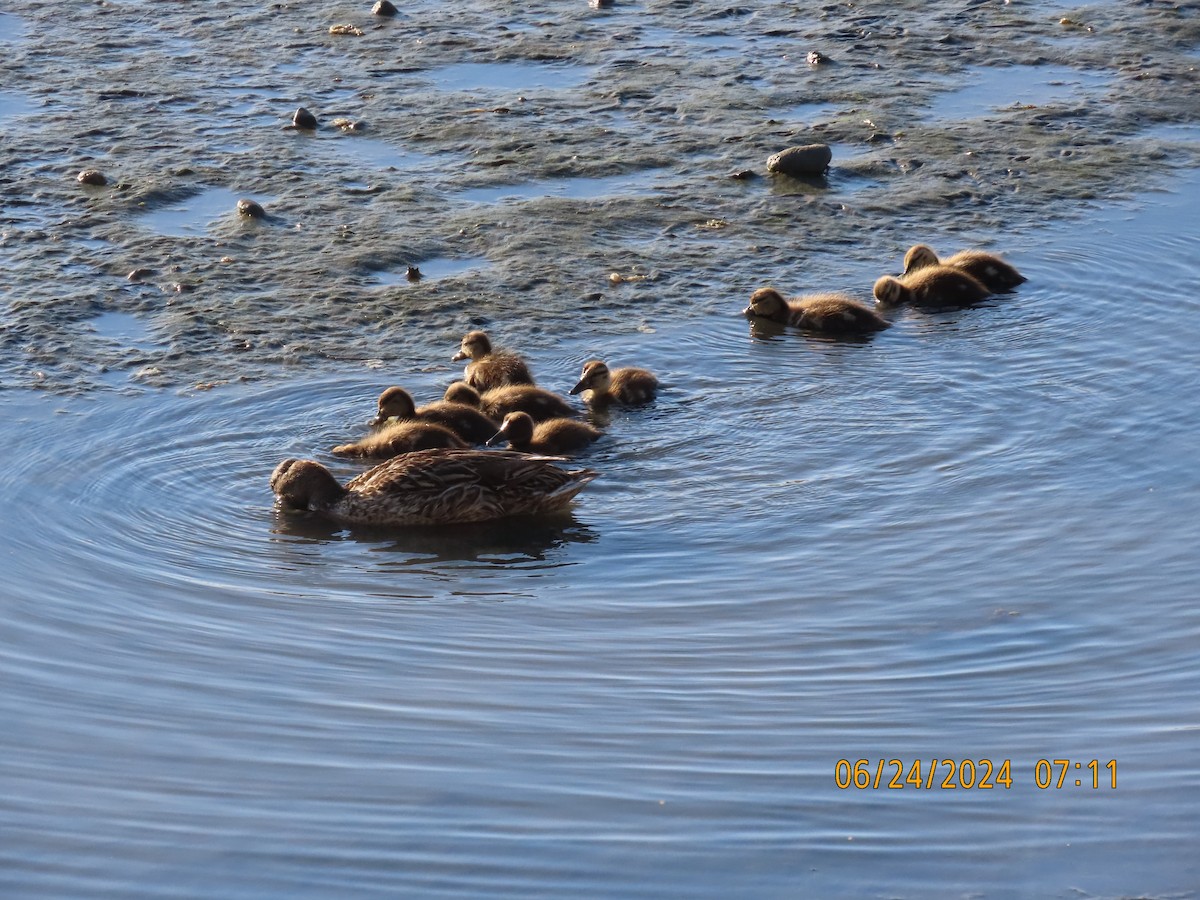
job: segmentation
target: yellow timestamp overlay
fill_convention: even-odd
[[[1008,790],[1029,776],[1037,789],[1059,790],[1067,788],[1106,789],[1117,789],[1117,760],[1038,759],[1032,765],[1018,766],[1016,776],[1012,760],[938,758],[906,760],[877,758],[873,759],[839,759],[834,766],[834,784],[841,790],[859,789],[987,790],[996,789]]]

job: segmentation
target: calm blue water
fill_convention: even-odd
[[[841,176],[796,197],[781,185],[729,183],[730,160],[699,146],[626,221],[613,211],[646,200],[647,181],[534,166],[507,131],[492,178],[449,189],[473,152],[469,129],[417,122],[411,132],[443,155],[406,150],[384,119],[370,136],[281,131],[298,99],[287,81],[368,65],[341,52],[404,37],[435,83],[442,66],[467,65],[447,91],[498,88],[461,48],[496,12],[466,3],[460,35],[413,17],[347,46],[326,36],[328,23],[353,19],[345,8],[304,11],[306,65],[257,75],[250,102],[204,126],[254,142],[250,123],[279,140],[272,222],[244,230],[228,206],[255,180],[200,141],[192,165],[231,176],[225,201],[165,220],[185,192],[146,190],[146,208],[56,207],[32,176],[73,178],[77,160],[21,161],[0,186],[8,203],[0,245],[12,283],[0,310],[0,561],[0,897],[1048,897],[1191,896],[1200,881],[1194,846],[1200,802],[1200,677],[1197,673],[1200,473],[1194,463],[1200,403],[1200,245],[1194,123],[1159,126],[1145,139],[1170,141],[1156,178],[1114,171],[1111,196],[1052,209],[997,201],[983,213],[920,205],[897,223],[879,214],[897,183],[873,178],[913,148],[858,144],[873,177]],[[616,413],[583,463],[601,472],[564,522],[372,532],[275,511],[266,481],[279,459],[311,455],[347,477],[358,470],[327,450],[364,432],[380,389],[396,382],[429,401],[455,376],[458,335],[479,322],[526,357],[542,385],[566,392],[586,358],[650,367],[665,383],[654,406]],[[1001,251],[1030,278],[1017,292],[962,312],[897,312],[892,328],[863,345],[753,329],[739,314],[753,288],[772,281],[786,292],[843,287],[861,295],[919,239],[946,253],[973,245]],[[613,68],[537,89],[593,92],[625,109],[606,79],[685,58],[728,60],[723,33],[775,47],[780,9],[668,24],[640,39],[634,24],[666,15],[634,3],[594,14],[580,4],[578,24],[544,4],[505,27],[529,42],[612,26]],[[840,760],[1010,760],[1010,789],[838,789]],[[130,63],[123,32],[75,47],[29,6],[0,20],[11,42],[44,30],[51,58]],[[227,20],[189,11],[196,42],[175,41],[147,9],[141,26],[198,67],[229,36]],[[0,85],[15,143],[26,140],[51,84],[23,49],[37,103]],[[346,309],[361,310],[362,343],[273,357],[263,347],[336,333]],[[159,177],[122,131],[104,165],[139,191]],[[194,121],[195,111],[154,96],[126,112],[161,126]],[[421,285],[358,285],[349,258],[377,277],[434,261]],[[531,113],[496,126],[526,139],[567,140]],[[834,47],[830,79],[858,78],[853,34]],[[1038,788],[1039,759],[1077,761],[1060,788]],[[291,27],[252,9],[235,21],[252,50],[260,29]],[[206,379],[210,360],[244,359],[253,380]],[[326,95],[349,107],[365,88],[331,80]],[[595,234],[565,216],[572,203],[594,204]],[[544,227],[559,241],[554,254],[519,242]],[[657,208],[680,210],[671,229],[637,220]],[[348,178],[360,186],[336,216],[326,213]],[[774,93],[756,99],[764,113],[802,103]],[[526,290],[502,280],[532,254]],[[607,272],[636,270],[648,280],[610,286]],[[134,286],[123,276],[137,264],[162,273]],[[90,387],[66,391],[55,379],[79,370]],[[239,332],[247,305],[263,331]],[[42,303],[53,329],[26,315]],[[622,134],[604,152],[631,152]]]

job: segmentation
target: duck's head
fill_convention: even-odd
[[[329,470],[316,461],[308,460],[287,459],[280,463],[272,473],[270,484],[281,505],[293,509],[314,511],[327,508],[347,493],[346,489],[340,485]]]
[[[922,268],[940,265],[940,261],[935,251],[930,246],[919,244],[911,247],[907,252],[904,259],[904,268],[903,275],[907,275]]]
[[[787,307],[784,297],[775,289],[771,287],[764,287],[757,290],[751,295],[749,305],[743,310],[743,314],[749,317],[756,316],[778,320],[785,318]]]
[[[491,353],[492,349],[488,336],[482,331],[470,331],[462,339],[459,351],[452,357],[452,361],[458,361],[466,359],[477,360]]]
[[[579,381],[570,391],[570,395],[576,395],[586,390],[591,390],[595,393],[602,394],[608,391],[611,386],[611,376],[608,366],[601,360],[590,360],[584,364]]]
[[[876,281],[873,288],[873,294],[879,304],[886,306],[894,306],[906,302],[909,296],[909,289],[897,278],[890,276],[883,276]]]
[[[513,445],[527,445],[532,439],[534,431],[534,422],[531,416],[524,412],[516,411],[506,415],[497,433],[486,442],[489,447],[506,438]]]
[[[461,381],[456,381],[449,386],[444,395],[444,401],[456,403],[478,408],[483,404],[479,392],[465,382]]]
[[[392,418],[400,420],[410,419],[415,416],[415,404],[410,394],[404,388],[393,386],[382,392],[378,400],[378,413],[376,417],[370,424],[376,426],[384,424],[387,420]]]

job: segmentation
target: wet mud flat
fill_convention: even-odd
[[[739,304],[754,286],[787,278],[787,289],[856,286],[866,297],[875,275],[894,270],[905,246],[934,234],[1009,251],[1037,222],[1086,214],[1087,205],[1139,192],[1153,176],[1196,163],[1195,105],[1200,17],[1195,4],[904,4],[878,8],[849,4],[626,3],[603,10],[547,2],[499,12],[490,4],[410,5],[394,18],[371,16],[369,4],[207,4],[202,8],[110,1],[62,11],[15,1],[0,21],[0,120],[7,137],[0,150],[1,242],[8,282],[0,317],[0,385],[74,391],[99,386],[185,386],[261,377],[287,369],[372,364],[405,367],[449,347],[468,326],[486,324],[541,350],[567,328],[617,335]],[[836,148],[829,175],[808,181],[765,176],[764,159],[784,147],[817,141]],[[266,219],[239,218],[233,206],[243,196],[263,203]],[[318,116],[315,132],[285,128],[300,105]],[[105,186],[80,185],[74,177],[84,167],[105,172]],[[402,274],[425,263],[431,275],[413,283]],[[129,329],[106,328],[113,315],[128,316]],[[611,272],[650,276],[614,284]],[[333,124],[338,118],[366,124],[356,131]],[[344,23],[362,33],[330,33]]]

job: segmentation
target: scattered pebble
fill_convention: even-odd
[[[341,117],[333,120],[331,124],[343,132],[350,133],[360,132],[366,130],[367,124],[363,121]]]
[[[93,186],[103,186],[107,184],[107,179],[103,173],[98,170],[92,169],[85,169],[78,174],[77,181],[80,183]]]
[[[149,276],[154,274],[154,270],[152,268],[144,267],[139,267],[131,271],[127,276],[127,280],[131,282],[139,282]]]
[[[750,180],[758,177],[758,173],[749,169],[733,171],[729,176],[731,179],[740,180]]]
[[[828,57],[816,50],[812,50],[807,53],[806,60],[809,66],[815,66],[827,63],[830,61]]]
[[[825,173],[829,167],[832,157],[831,148],[825,144],[812,144],[788,148],[769,157],[767,161],[767,171],[788,175],[820,175]]]
[[[329,33],[332,35],[340,35],[361,36],[365,33],[359,28],[352,24],[337,24],[329,27]]]
[[[378,0],[372,8],[372,14],[379,16],[392,17],[398,14],[398,10],[390,0]]]
[[[237,204],[237,211],[240,216],[248,218],[261,219],[266,216],[265,211],[261,205],[253,200],[245,199],[240,199]]]
[[[648,280],[649,276],[644,274],[634,274],[624,275],[617,272],[613,272],[607,277],[611,284],[632,283]]]
[[[710,219],[702,223],[697,223],[695,227],[706,229],[721,229],[727,227],[729,224],[727,220],[721,219]]]
[[[299,107],[295,112],[292,120],[292,124],[295,128],[309,130],[315,130],[318,125],[317,119],[310,111],[303,107]]]
[[[614,5],[614,0],[589,0],[589,7],[594,9],[609,8]]]

